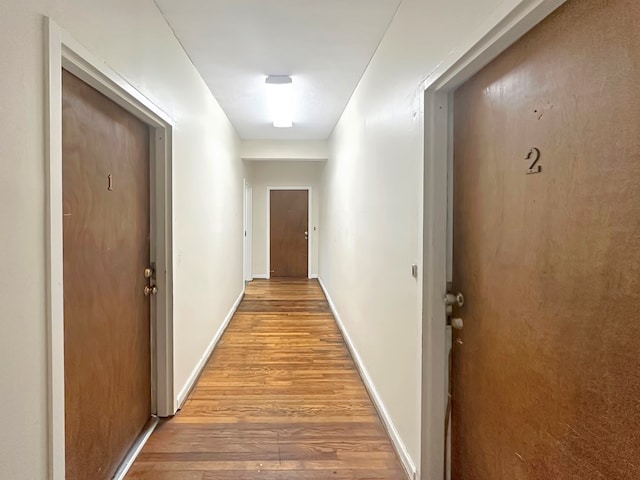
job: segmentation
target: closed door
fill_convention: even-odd
[[[640,4],[635,0],[571,0],[463,86],[455,93],[453,287],[466,295],[465,305],[454,313],[465,321],[463,330],[453,330],[452,479],[459,480],[630,480],[640,478],[640,155]]]
[[[270,277],[308,277],[308,190],[270,190]]]
[[[70,73],[63,71],[63,191],[64,231],[64,301],[66,476],[67,480],[110,479],[151,414],[150,303],[144,292],[145,283],[144,272],[150,261],[149,129],[146,125]]]

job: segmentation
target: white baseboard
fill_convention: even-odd
[[[319,278],[319,282],[338,326],[368,392],[391,440],[409,478],[412,480],[416,480],[416,469],[415,464],[399,434],[364,364],[342,321],[340,316],[321,278]]]
[[[319,278],[318,274],[312,274],[308,277],[311,279],[317,279]]]
[[[192,372],[187,381],[177,396],[177,411],[182,407],[192,389],[195,385],[202,371],[206,365],[213,351],[223,334],[240,304],[244,295],[244,288],[227,315],[224,321],[214,336],[200,360]]]

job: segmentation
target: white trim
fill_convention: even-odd
[[[253,274],[253,279],[269,279],[269,276],[266,274]]]
[[[248,162],[311,162],[327,162],[329,158],[321,157],[241,157],[242,160]]]
[[[47,89],[46,104],[47,204],[46,208],[47,250],[47,316],[48,338],[48,408],[49,480],[61,480],[65,478],[64,331],[64,321],[62,193],[62,89],[61,72],[63,67],[149,125],[151,134],[151,221],[152,229],[151,259],[156,265],[156,282],[160,290],[152,303],[152,315],[153,413],[161,417],[175,414],[175,401],[173,391],[173,304],[172,221],[171,174],[173,121],[156,106],[124,79],[89,52],[48,17],[45,22],[47,46],[45,50]]]
[[[444,426],[446,403],[446,313],[442,299],[446,291],[448,242],[452,241],[447,232],[448,200],[450,195],[449,166],[452,150],[451,96],[455,89],[478,72],[561,5],[566,0],[512,0],[502,4],[477,34],[478,41],[453,54],[422,83],[424,112],[423,118],[424,134],[423,240],[422,373],[421,439],[421,456],[420,475],[423,480],[441,480],[444,476]]]
[[[243,289],[231,308],[224,321],[215,334],[201,358],[177,396],[178,411],[182,407],[198,380],[210,357],[241,303],[245,293]]]
[[[451,92],[481,70],[519,39],[559,7],[567,0],[512,0],[503,2],[501,6],[495,11],[478,31],[474,42],[461,49],[456,51],[445,61],[440,64],[423,82],[421,90],[433,92]]]
[[[357,368],[364,384],[368,392],[399,457],[407,475],[412,480],[416,478],[416,469],[415,464],[410,455],[395,426],[381,397],[376,388],[374,383],[345,326],[329,293],[321,278],[320,277],[319,283],[323,291],[339,329]]]
[[[307,223],[308,241],[308,272],[307,277],[312,278],[311,268],[312,258],[312,243],[313,239],[312,232],[312,186],[267,186],[267,197],[266,238],[266,263],[267,279],[270,279],[270,214],[270,196],[272,190],[308,190],[308,219]],[[255,275],[254,278],[258,278]]]
[[[56,74],[62,70],[61,33],[56,25],[49,21],[46,23],[48,47],[46,59],[47,81],[48,88],[46,102],[49,128],[45,128],[48,158],[46,162],[47,176],[47,273],[47,318],[48,340],[48,408],[49,478],[53,480],[63,480],[65,476],[65,408],[64,372],[64,343],[63,236],[62,223],[58,220],[63,216],[62,203],[62,149],[61,126],[59,132],[51,132],[51,125],[60,124],[62,115],[61,91],[62,87],[61,76]]]
[[[312,274],[308,277],[311,279],[319,279],[319,275],[317,274]]]

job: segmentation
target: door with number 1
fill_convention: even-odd
[[[452,361],[452,479],[457,480],[614,480],[640,479],[640,321],[640,86],[640,4],[635,0],[571,0],[455,92],[453,228],[453,290],[463,292],[466,302],[453,313],[463,321],[462,329],[454,330]]]
[[[63,70],[63,173],[65,416],[66,480],[109,480],[151,416],[151,362],[150,301],[146,275],[150,260],[150,136],[148,126],[69,72]]]

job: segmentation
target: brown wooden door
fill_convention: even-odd
[[[149,132],[146,125],[70,73],[63,71],[63,175],[64,253],[66,476],[67,480],[110,479],[119,464],[151,415],[150,304],[143,292],[145,286],[144,269],[150,262]]]
[[[635,0],[572,0],[458,90],[455,96],[454,225],[454,288],[465,293],[466,305],[455,313],[464,319],[464,329],[453,333],[452,471],[454,480],[631,480],[640,478],[640,174],[640,4]],[[541,173],[526,174],[534,158],[525,160],[532,148],[539,148]]]
[[[270,263],[271,277],[308,277],[308,190],[270,190]]]

